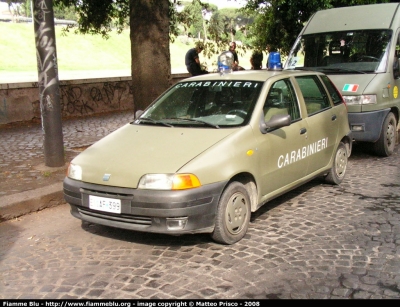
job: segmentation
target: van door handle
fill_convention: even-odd
[[[337,117],[334,113],[334,115],[332,115],[331,120],[334,121],[338,118]]]
[[[302,128],[301,127],[300,132],[301,135],[306,133],[307,131],[307,129],[306,128]]]

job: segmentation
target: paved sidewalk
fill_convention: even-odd
[[[62,167],[47,167],[44,162],[43,139],[43,131],[40,123],[34,124],[8,125],[0,128],[0,221],[12,219],[25,214],[63,203],[62,182],[64,178],[69,161],[73,159],[81,151],[118,128],[133,120],[134,116],[132,111],[115,113],[76,119],[63,120],[63,138],[65,150],[66,164]]]

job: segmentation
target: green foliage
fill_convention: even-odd
[[[254,17],[254,22],[247,27],[247,33],[255,49],[265,50],[266,45],[270,45],[273,50],[278,50],[284,55],[288,54],[292,45],[305,24],[314,12],[320,10],[335,7],[339,7],[366,4],[389,2],[390,1],[352,0],[311,0],[305,1],[283,0],[261,1],[263,0],[248,0],[246,6],[240,10],[243,14]]]
[[[82,1],[78,0],[54,0],[54,5],[62,9],[70,7],[74,7],[77,15],[77,21],[79,25],[76,29],[75,25],[70,25],[65,28],[65,32],[67,32],[74,27],[76,33],[89,34],[101,34],[103,37],[108,38],[110,32],[115,29],[120,33],[126,28],[130,12],[129,0],[86,0]]]
[[[31,15],[31,1],[29,0],[25,0],[23,4],[22,2],[23,16],[27,17],[31,17],[32,13]]]
[[[42,176],[47,178],[51,176],[53,174],[49,171],[43,171],[42,174]]]
[[[237,30],[234,37],[234,41],[239,41],[246,46],[252,46],[252,42],[251,41],[245,34],[245,33],[240,30]]]
[[[231,40],[238,40],[244,41],[243,37],[243,33],[238,33],[240,27],[248,18],[242,14],[239,14],[236,9],[226,9],[218,10],[217,6],[208,4],[198,0],[191,1],[177,1],[176,5],[184,10],[176,10],[173,3],[170,12],[170,36],[172,41],[180,34],[196,40],[201,40],[206,47],[202,53],[205,58],[209,59],[224,50],[228,50],[228,45]],[[209,14],[203,16],[203,12]],[[236,36],[236,32],[239,36],[239,39]],[[203,18],[207,16],[211,18]]]
[[[54,13],[54,17],[58,19],[70,20],[77,21],[78,18],[75,12],[75,7],[73,6],[63,7],[58,6],[54,6],[53,9]]]

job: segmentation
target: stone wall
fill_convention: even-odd
[[[134,103],[132,93],[132,84],[131,77],[112,77],[108,78],[103,78],[60,81],[60,99],[62,114],[62,118],[83,117],[105,113],[130,110],[134,110]],[[20,83],[0,84],[0,126],[7,124],[21,122],[27,122],[41,119],[38,82],[26,82]],[[173,74],[171,77],[173,84],[184,78],[189,77],[189,74]]]

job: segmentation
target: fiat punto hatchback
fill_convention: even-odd
[[[261,70],[232,72],[228,68],[220,72],[189,78],[178,82],[157,99],[132,122],[121,127],[88,148],[72,160],[63,184],[65,200],[71,205],[71,215],[87,222],[142,232],[162,233],[176,235],[199,233],[209,233],[215,241],[225,244],[232,244],[242,239],[247,232],[251,214],[268,201],[316,177],[320,177],[333,184],[340,184],[344,177],[352,146],[346,106],[341,95],[326,75],[316,72],[278,70]]]

